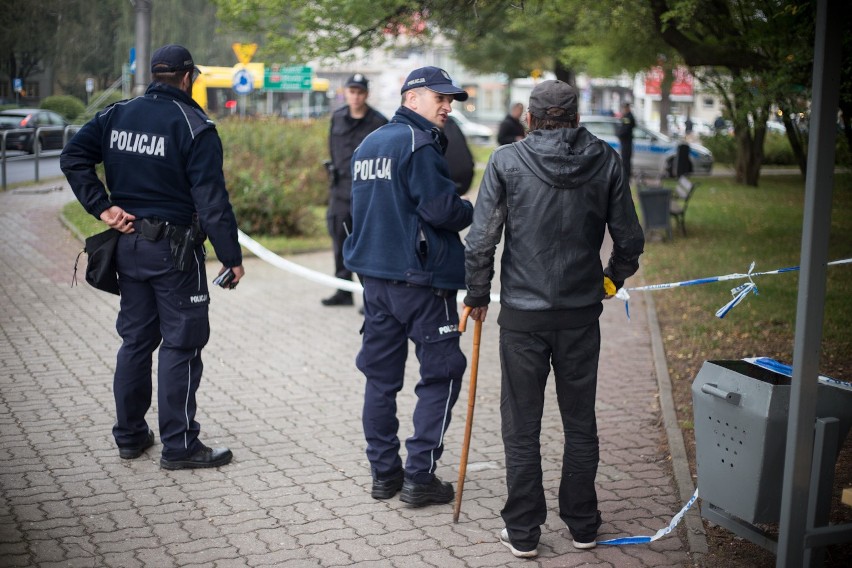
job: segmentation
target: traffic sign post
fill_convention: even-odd
[[[270,91],[293,92],[303,92],[312,90],[312,68],[308,66],[295,66],[293,67],[274,67],[265,71],[264,78],[264,89]]]
[[[251,73],[245,69],[239,69],[234,73],[233,80],[233,88],[236,93],[242,95],[248,95],[254,90],[254,79]]]

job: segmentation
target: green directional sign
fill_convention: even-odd
[[[312,68],[307,66],[281,67],[274,66],[271,68],[266,68],[264,75],[264,89],[272,91],[295,92],[312,91]]]

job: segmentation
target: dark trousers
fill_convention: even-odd
[[[501,415],[506,464],[508,496],[501,514],[514,544],[525,550],[534,548],[538,543],[547,512],[542,477],[540,438],[546,381],[552,364],[564,436],[563,464],[559,494],[560,518],[566,523],[575,539],[585,542],[595,539],[601,521],[594,482],[598,466],[599,452],[595,413],[595,404],[598,360],[600,347],[600,329],[597,321],[585,327],[544,332],[519,332],[500,328],[500,352],[502,371]]]
[[[406,441],[407,459],[405,465],[405,477],[417,483],[427,483],[431,481],[443,448],[443,437],[450,423],[452,409],[458,397],[467,361],[459,347],[458,317],[455,290],[442,298],[431,289],[366,277],[363,279],[365,316],[362,347],[356,359],[357,368],[367,376],[362,420],[367,446],[367,454],[374,478],[385,479],[397,474],[403,468],[400,456],[396,396],[403,386],[409,339],[414,342],[416,355],[420,364],[420,379],[415,388],[417,400],[413,416],[414,433]]]
[[[632,175],[632,162],[633,144],[632,140],[626,140],[620,139],[621,151],[621,156],[625,179],[629,185]]]
[[[189,271],[183,272],[174,269],[168,238],[152,242],[136,233],[120,237],[116,253],[121,299],[116,328],[123,341],[118,353],[113,386],[117,415],[113,433],[118,446],[135,446],[145,441],[149,429],[145,416],[151,405],[152,391],[152,354],[159,345],[158,370],[158,395],[159,431],[163,445],[162,456],[167,459],[180,459],[197,451],[200,426],[194,419],[196,411],[196,393],[202,374],[201,350],[209,338],[208,306],[209,300],[202,246],[197,247],[194,264]]]
[[[335,277],[344,280],[351,280],[352,276],[352,272],[345,267],[343,256],[343,244],[345,240],[352,228],[352,219],[350,213],[331,213],[331,206],[326,217],[328,232],[331,238],[335,265]]]

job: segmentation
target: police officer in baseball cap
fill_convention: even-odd
[[[188,49],[172,43],[156,50],[151,59],[152,82],[144,95],[108,107],[80,129],[61,154],[60,165],[79,201],[90,214],[120,232],[115,257],[121,301],[116,327],[123,341],[117,356],[113,387],[117,413],[113,433],[121,459],[136,459],[154,444],[154,435],[146,420],[152,397],[152,353],[159,347],[158,380],[159,433],[163,445],[160,464],[166,470],[216,467],[231,462],[232,454],[228,448],[209,448],[199,440],[200,425],[196,420],[196,394],[202,375],[201,351],[209,339],[208,294],[203,243],[208,236],[222,265],[219,274],[228,274],[233,288],[244,275],[236,221],[225,186],[221,141],[213,123],[191,97],[192,84],[199,72]],[[95,171],[103,162],[108,192]]]

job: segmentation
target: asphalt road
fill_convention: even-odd
[[[6,186],[22,183],[26,183],[63,176],[59,164],[59,150],[52,150],[40,154],[37,164],[34,155],[12,151],[8,152],[5,158],[0,157],[0,185],[5,181]]]

